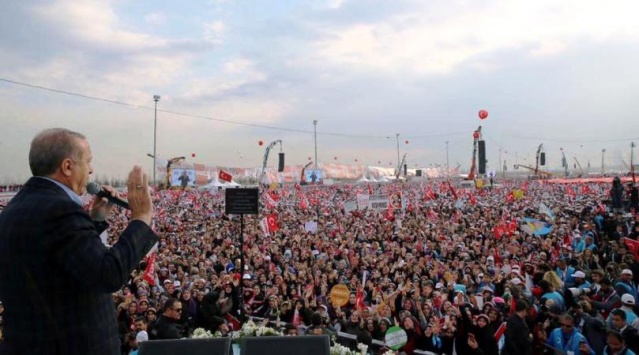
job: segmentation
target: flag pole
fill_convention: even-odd
[[[244,319],[245,311],[244,308],[244,302],[243,285],[244,275],[246,271],[245,268],[243,245],[244,243],[244,214],[240,214],[240,265],[241,270],[240,277],[241,277],[239,285],[240,305],[240,318],[243,323]]]

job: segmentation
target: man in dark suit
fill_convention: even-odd
[[[532,338],[530,330],[527,325],[525,319],[528,308],[528,303],[524,300],[518,300],[515,305],[515,313],[508,318],[506,326],[505,337],[505,345],[502,354],[507,355],[527,355],[532,354]]]
[[[156,322],[149,327],[149,339],[153,340],[164,339],[178,339],[182,337],[182,330],[179,325],[179,321],[184,310],[181,302],[175,298],[170,298],[163,304],[163,312]]]
[[[104,246],[99,236],[108,226],[105,219],[113,207],[106,198],[95,198],[89,213],[84,210],[79,196],[84,194],[88,180],[93,171],[90,145],[83,135],[66,129],[54,128],[39,133],[32,141],[29,154],[29,164],[33,175],[0,215],[0,296],[5,306],[4,323],[4,342],[0,343],[0,354],[119,354],[120,350],[116,312],[111,293],[120,289],[139,262],[158,240],[150,226],[153,210],[148,184],[148,179],[139,166],[134,167],[128,177],[128,200],[131,211],[129,224],[111,248]],[[105,185],[104,190],[117,198],[119,193]]]

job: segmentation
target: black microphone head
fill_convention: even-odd
[[[99,193],[102,189],[101,189],[100,185],[94,182],[92,182],[87,184],[86,191],[90,194],[95,195]]]

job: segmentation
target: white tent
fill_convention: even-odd
[[[233,180],[230,182],[228,182],[224,183],[225,187],[237,187],[242,186]]]
[[[226,186],[227,185],[223,182],[221,182],[217,179],[213,179],[212,181],[205,185],[199,187],[200,190],[217,190],[220,188],[225,188]]]
[[[359,183],[363,183],[370,182],[370,180],[369,180],[364,176],[363,176],[358,180],[355,182]]]

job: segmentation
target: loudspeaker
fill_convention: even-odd
[[[284,171],[285,159],[284,153],[278,153],[279,155],[278,168],[278,172],[282,172]]]
[[[540,165],[543,166],[545,165],[546,161],[546,159],[545,152],[541,152],[540,155]]]
[[[416,171],[416,175],[417,177],[421,177],[422,175],[422,171],[421,169],[417,169]]]
[[[479,140],[478,143],[478,173],[481,174],[485,174],[486,172],[486,148],[485,141],[483,140]]]
[[[407,164],[404,164],[403,169],[404,176],[407,176]]]
[[[207,338],[205,339],[182,339],[160,340],[153,340],[141,342],[139,348],[139,355],[171,355],[178,354],[201,355],[219,354],[222,355],[232,355],[231,338]]]
[[[300,354],[313,355],[330,355],[330,350],[329,337],[326,335],[306,335],[304,336],[277,336],[255,337],[242,337],[240,345],[242,355],[296,355]]]

